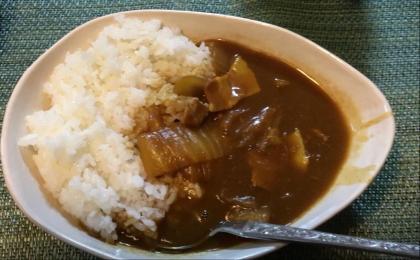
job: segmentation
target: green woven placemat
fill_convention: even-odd
[[[19,78],[32,62],[64,35],[79,25],[94,18],[114,12],[139,9],[174,9],[218,13],[238,16],[266,22],[287,28],[312,40],[345,60],[372,80],[381,90],[389,100],[396,118],[397,129],[394,146],[382,170],[368,189],[354,203],[317,229],[329,232],[415,244],[419,244],[419,202],[420,198],[419,179],[419,91],[419,1],[357,0],[281,0],[277,1],[253,0],[166,1],[162,0],[149,1],[59,0],[28,0],[12,1],[0,0],[0,115],[1,123],[10,94]],[[5,186],[2,172],[0,172],[0,259],[95,259],[95,257],[68,245],[47,234],[29,221],[15,205]],[[388,256],[327,247],[292,244],[262,258],[267,259],[396,259]]]

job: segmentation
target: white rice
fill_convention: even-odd
[[[26,118],[29,134],[19,140],[19,146],[32,146],[36,152],[33,158],[45,182],[45,186],[54,198],[58,199],[65,210],[77,218],[90,229],[96,232],[109,241],[117,240],[116,227],[134,228],[149,236],[156,237],[157,222],[162,219],[176,196],[176,188],[173,184],[173,178],[167,176],[159,179],[146,177],[138,151],[134,145],[136,141],[133,132],[139,133],[145,130],[148,115],[144,108],[153,104],[166,106],[166,121],[172,121],[182,113],[185,98],[180,97],[172,92],[173,84],[177,78],[187,75],[195,75],[208,78],[214,76],[210,63],[209,49],[203,44],[198,47],[181,34],[180,30],[163,27],[160,21],[156,20],[142,22],[136,19],[127,19],[122,16],[116,16],[116,24],[105,28],[87,50],[81,50],[67,55],[64,63],[57,66],[43,90],[51,98],[51,108],[45,111],[38,111]]]

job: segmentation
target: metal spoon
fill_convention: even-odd
[[[333,234],[329,233],[306,229],[297,228],[289,226],[277,225],[259,222],[249,221],[243,221],[239,222],[222,222],[205,237],[199,241],[193,244],[173,247],[164,245],[159,245],[160,249],[175,250],[180,250],[189,249],[197,246],[205,241],[210,237],[219,232],[226,232],[240,237],[258,239],[286,242],[296,242],[317,244],[334,246],[379,253],[416,258],[420,258],[420,245],[415,245],[361,238],[349,236]]]

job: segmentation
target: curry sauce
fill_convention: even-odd
[[[218,76],[226,73],[230,63],[238,56],[243,58],[255,75],[261,90],[257,93],[240,100],[232,109],[208,114],[203,124],[218,133],[227,153],[218,158],[195,165],[200,170],[185,170],[181,171],[185,178],[193,182],[197,182],[203,191],[201,198],[181,197],[175,201],[158,227],[158,240],[133,238],[119,233],[120,242],[136,246],[154,248],[157,244],[174,245],[184,245],[196,242],[210,232],[220,221],[247,218],[261,217],[271,223],[280,224],[289,224],[298,218],[315,204],[330,187],[347,155],[349,143],[349,128],[339,108],[327,94],[312,80],[295,68],[273,57],[232,42],[221,40],[210,40],[205,43],[211,48]],[[291,163],[291,147],[287,141],[287,137],[299,131],[308,161],[307,167],[303,170]],[[241,241],[216,235],[209,243],[209,248],[217,248]],[[274,129],[279,138],[273,139],[271,134],[251,127],[256,120]],[[223,128],[212,127],[217,124]],[[242,140],[251,140],[245,144]],[[231,137],[235,131],[235,138]]]

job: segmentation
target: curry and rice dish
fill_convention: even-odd
[[[270,56],[235,43],[222,40],[209,40],[195,45],[177,29],[164,27],[158,20],[144,21],[117,16],[115,25],[106,27],[88,49],[67,55],[64,63],[57,66],[43,90],[51,100],[51,108],[38,111],[26,118],[29,133],[18,141],[20,146],[32,146],[35,152],[33,158],[45,183],[45,187],[67,212],[76,217],[89,232],[110,243],[121,242],[153,249],[161,245],[183,245],[195,242],[204,236],[221,221],[251,220],[281,224],[291,223],[311,207],[329,188],[348,153],[349,129],[337,106],[317,84],[297,69]]]

